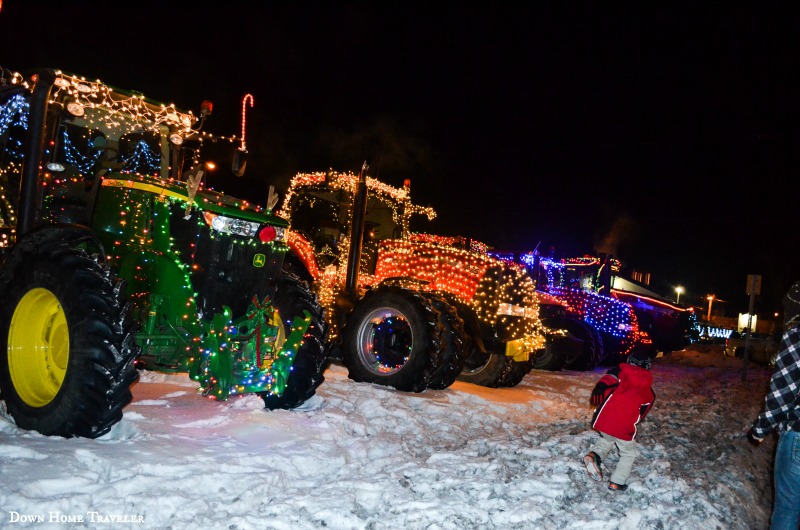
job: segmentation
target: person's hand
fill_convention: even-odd
[[[591,398],[590,399],[593,406],[598,406],[602,403],[604,396],[606,389],[607,391],[608,385],[602,382],[598,382],[594,388],[591,394]]]
[[[748,430],[747,437],[750,444],[757,447],[760,445],[763,440],[763,438],[758,438],[754,433],[752,430]]]

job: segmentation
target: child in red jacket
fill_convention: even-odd
[[[609,489],[619,491],[625,491],[633,464],[639,453],[635,440],[637,424],[646,416],[656,398],[652,386],[652,375],[649,370],[651,362],[650,356],[643,352],[633,352],[627,361],[608,371],[599,381],[592,392],[591,401],[596,407],[592,421],[592,427],[599,432],[600,436],[583,460],[591,478],[599,481],[603,479],[602,461],[615,445],[620,453],[619,462],[610,478]]]

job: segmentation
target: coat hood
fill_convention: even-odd
[[[620,378],[628,379],[631,385],[638,388],[641,387],[650,387],[653,381],[652,374],[649,370],[638,366],[631,365],[626,363],[619,364],[620,372]]]

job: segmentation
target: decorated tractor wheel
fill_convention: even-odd
[[[293,274],[283,272],[279,279],[274,300],[274,304],[284,325],[284,336],[289,334],[289,329],[294,318],[308,312],[311,316],[311,322],[303,338],[302,343],[294,355],[291,371],[288,377],[285,388],[281,396],[268,393],[260,394],[265,403],[266,408],[271,410],[296,408],[314,395],[317,388],[324,380],[323,374],[329,364],[324,349],[326,334],[322,310],[314,295],[310,291],[305,283]]]
[[[130,308],[122,299],[122,282],[114,278],[108,269],[83,251],[62,244],[48,251],[29,252],[21,257],[13,271],[13,281],[9,282],[0,299],[0,343],[6,347],[0,358],[0,384],[8,411],[20,428],[34,430],[46,435],[95,438],[104,434],[122,417],[122,408],[132,400],[130,387],[137,378],[134,362],[139,350],[133,338]]]
[[[567,337],[551,337],[545,343],[544,348],[537,351],[532,361],[532,369],[551,371],[560,371],[564,366],[566,359],[566,352],[570,345]]]
[[[458,377],[460,381],[472,383],[477,385],[495,388],[506,386],[515,386],[508,383],[514,379],[520,379],[525,376],[524,372],[520,377],[518,373],[523,371],[516,364],[513,359],[502,354],[477,351],[473,350],[472,354],[467,357],[462,372]]]
[[[464,319],[465,340],[463,368],[457,378],[460,381],[493,388],[516,386],[531,369],[530,361],[518,362],[505,355],[505,342],[497,341],[497,347],[504,353],[492,353],[491,348],[487,348],[483,338],[482,328],[477,316],[465,303],[454,303],[458,313]]]
[[[467,338],[465,334],[463,321],[459,316],[455,307],[443,296],[434,294],[430,296],[431,303],[438,315],[438,326],[444,331],[438,358],[435,363],[437,367],[434,371],[427,386],[433,389],[443,389],[452,385],[463,368]]]
[[[442,331],[438,326],[438,316],[429,299],[421,293],[395,286],[382,286],[367,293],[356,305],[349,317],[343,330],[342,359],[349,372],[349,377],[355,381],[374,383],[392,387],[402,391],[421,392],[427,387],[439,367]]]
[[[561,326],[568,330],[572,335],[583,343],[581,348],[575,349],[570,347],[564,366],[565,369],[581,371],[588,371],[594,369],[602,357],[602,340],[596,329],[584,321],[570,318],[567,318],[562,321]]]

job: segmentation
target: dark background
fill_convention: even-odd
[[[435,208],[439,215],[426,231],[477,238],[501,250],[555,249],[557,258],[609,252],[628,267],[651,272],[655,287],[671,297],[677,284],[687,289],[680,301],[706,307],[706,294],[716,294],[714,309],[734,315],[747,310],[746,275],[762,274],[762,292],[756,306],[763,319],[779,310],[782,295],[800,275],[798,244],[798,173],[799,165],[798,84],[800,17],[793,3],[676,3],[658,6],[564,2],[496,2],[467,7],[459,2],[47,2],[35,0],[3,0],[0,15],[0,66],[18,71],[47,66],[83,75],[198,113],[201,101],[209,99],[216,105],[206,129],[221,135],[240,135],[242,96],[252,93],[256,104],[247,110],[248,173],[242,180],[217,174],[212,187],[264,204],[269,183],[283,191],[296,172],[334,170],[356,172],[367,160],[371,175],[397,186],[410,177],[414,202]]]

